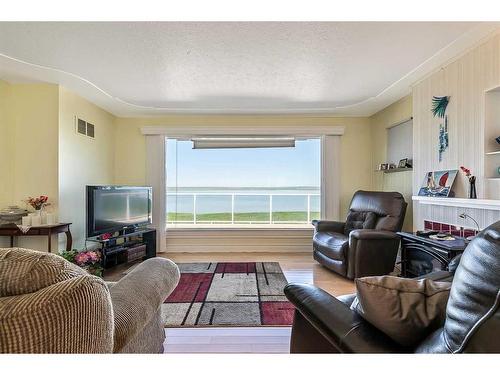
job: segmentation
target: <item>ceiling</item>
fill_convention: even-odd
[[[461,22],[441,23],[436,22],[406,23],[376,22],[267,22],[263,23],[251,22],[116,22],[94,23],[82,22],[68,23],[46,22],[42,23],[0,22],[0,78],[14,83],[40,81],[58,83],[79,94],[118,116],[137,116],[173,113],[319,113],[355,116],[370,115],[409,93],[411,84],[492,32],[498,25],[494,23]]]

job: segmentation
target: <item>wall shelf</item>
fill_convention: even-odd
[[[434,205],[454,207],[470,208],[491,210],[495,210],[500,211],[500,200],[486,199],[478,199],[456,198],[442,198],[438,197],[416,196],[412,196],[412,200],[416,201],[420,204],[429,205]]]
[[[392,168],[394,169],[380,170],[376,170],[376,172],[390,173],[403,172],[407,171],[411,171],[414,169],[412,168]]]
[[[500,154],[500,150],[498,151],[487,152],[486,155],[495,155]]]

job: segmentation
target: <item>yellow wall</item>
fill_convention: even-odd
[[[10,181],[13,179],[12,172],[12,145],[10,133],[10,93],[11,95],[10,85],[6,82],[0,80],[0,169],[1,173],[0,194],[0,208],[6,207],[7,205],[12,204],[13,185]]]
[[[72,223],[71,229],[75,248],[83,248],[85,239],[85,185],[113,184],[115,144],[115,117],[99,107],[60,86],[59,93],[59,211],[59,221]],[[76,133],[75,116],[87,121],[95,125],[95,135],[94,139]],[[64,244],[59,246],[64,249]],[[65,241],[62,235],[61,241]]]
[[[57,168],[58,156],[58,86],[47,84],[31,84],[27,85],[11,85],[11,140],[14,147],[12,152],[13,174],[12,186],[13,190],[13,203],[20,204],[29,196],[48,195],[52,206],[57,210],[58,202],[58,172]]]
[[[2,138],[1,145],[7,144],[6,151],[1,153],[2,159],[1,164],[6,167],[5,172],[2,168],[2,184],[6,184],[9,188],[0,190],[2,206],[15,204],[26,208],[24,201],[28,196],[48,195],[52,210],[57,210],[58,202],[58,86],[49,84],[32,84],[10,85],[3,83],[0,92],[0,96],[3,100],[7,91],[7,101],[2,104],[2,111]],[[19,240],[18,245],[38,249],[46,249],[46,242],[32,238],[24,238]]]
[[[387,129],[395,124],[408,119],[412,116],[412,96],[406,96],[370,117],[371,140],[372,140],[371,148],[372,152],[371,173],[372,178],[371,182],[373,190],[392,191],[397,191],[403,194],[408,205],[405,221],[403,227],[404,230],[411,231],[413,226],[412,213],[412,171],[386,174],[375,170],[376,166],[387,161]]]
[[[205,116],[186,115],[182,116],[171,116],[143,118],[117,118],[115,158],[115,183],[122,184],[145,184],[145,138],[141,135],[140,128],[144,126],[173,126],[178,127],[184,124],[188,126],[203,125],[245,127],[254,129],[260,127],[267,128],[278,126],[300,124],[345,126],[345,133],[341,141],[341,170],[339,174],[341,181],[341,198],[340,213],[342,218],[346,214],[353,192],[359,189],[370,189],[372,172],[371,159],[370,120],[366,118],[311,117],[298,115],[278,116]]]

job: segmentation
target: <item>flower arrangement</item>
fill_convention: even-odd
[[[476,199],[477,197],[475,182],[476,182],[476,177],[472,175],[471,170],[463,166],[460,167],[461,170],[469,180],[469,198],[472,199]]]
[[[40,210],[45,206],[51,205],[49,204],[51,203],[47,203],[48,199],[48,196],[42,195],[38,197],[28,197],[28,198],[25,202],[30,205],[36,210]]]
[[[97,276],[102,276],[103,267],[101,265],[101,260],[102,256],[100,250],[92,250],[78,251],[74,249],[69,251],[64,251],[60,256],[84,269],[91,274]]]

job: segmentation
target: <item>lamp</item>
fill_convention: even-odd
[[[477,228],[478,232],[480,232],[481,231],[479,225],[475,219],[469,215],[464,212],[460,214],[459,217],[463,219],[468,219],[472,220],[475,224]],[[470,236],[466,238],[467,241],[471,241],[475,236]]]

